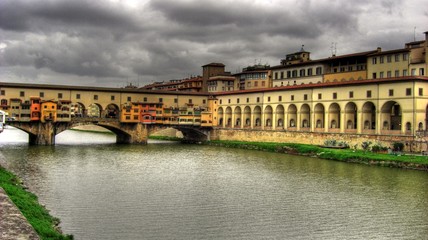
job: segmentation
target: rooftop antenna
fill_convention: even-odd
[[[331,50],[332,56],[336,56],[337,48],[337,43],[336,42],[332,42],[331,45]]]
[[[414,43],[416,40],[416,25],[414,28]]]

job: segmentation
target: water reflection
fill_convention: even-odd
[[[3,144],[1,151],[9,164],[27,183],[54,215],[61,218],[64,231],[75,235],[76,239],[424,239],[428,233],[428,191],[426,187],[428,176],[425,172],[373,167],[271,153],[196,145],[184,145],[176,143],[150,144],[146,146],[132,145],[119,145],[108,143],[105,136],[89,133],[71,132],[62,140],[57,138],[58,146],[50,147]],[[95,144],[80,144],[80,140],[102,141]],[[114,142],[114,136],[107,136]]]

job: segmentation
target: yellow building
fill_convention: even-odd
[[[57,120],[57,103],[54,101],[49,100],[47,101],[42,101],[41,104],[41,122],[45,122],[49,121],[56,122]]]

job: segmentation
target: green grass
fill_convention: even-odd
[[[25,190],[17,177],[0,166],[0,186],[3,188],[10,198],[19,209],[33,227],[40,237],[41,239],[50,240],[69,239],[73,239],[73,235],[64,235],[58,231],[55,227],[59,222],[59,219],[52,217],[46,209],[38,203],[37,197],[33,194]]]
[[[207,144],[227,147],[249,149],[293,154],[317,157],[319,158],[333,160],[348,162],[354,162],[375,165],[379,165],[391,167],[410,168],[428,171],[428,156],[402,155],[392,155],[379,153],[367,152],[362,150],[325,148],[318,146],[302,144],[286,143],[260,142],[223,141],[222,139],[218,141],[211,141]]]
[[[175,137],[163,136],[149,136],[149,139],[157,140],[161,140],[176,141],[181,141],[184,139],[182,138]]]

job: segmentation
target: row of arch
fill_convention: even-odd
[[[388,101],[378,110],[373,102],[368,101],[364,103],[361,109],[358,109],[356,104],[352,102],[347,103],[343,110],[338,103],[332,103],[327,107],[321,103],[317,103],[312,110],[308,104],[301,105],[299,109],[295,104],[291,104],[286,108],[282,105],[278,105],[274,108],[269,105],[265,107],[258,106],[252,107],[248,106],[242,107],[237,105],[233,110],[230,106],[218,108],[218,125],[222,127],[247,128],[281,129],[296,130],[327,130],[339,131],[343,129],[350,132],[355,131],[360,127],[362,131],[374,131],[378,130],[399,131],[410,131],[413,125],[409,122],[406,122],[403,130],[402,119],[402,112],[401,107],[396,101]],[[422,130],[424,126],[422,121],[418,123],[417,129]]]

